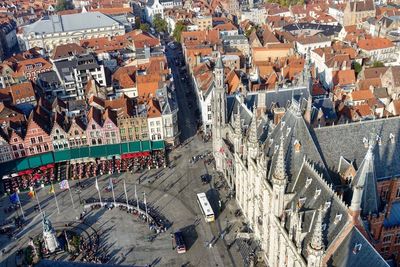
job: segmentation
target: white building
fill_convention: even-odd
[[[266,19],[266,12],[265,8],[260,8],[258,9],[251,9],[248,11],[242,11],[240,21],[244,21],[248,19],[249,20],[254,23],[258,25],[261,25],[265,23]]]
[[[63,98],[79,99],[83,99],[85,95],[84,89],[90,79],[94,79],[101,87],[107,87],[105,70],[103,65],[99,62],[98,62],[94,56],[90,54],[85,55],[77,55],[71,58],[64,59],[54,62],[53,67],[62,86],[64,90],[63,94]]]
[[[164,7],[160,2],[159,0],[150,0],[146,2],[145,10],[146,20],[151,23],[153,22],[153,19],[156,14],[160,14],[161,17],[164,18]]]
[[[125,29],[123,25],[110,17],[98,12],[88,12],[84,13],[61,15],[50,15],[49,17],[43,18],[29,25],[23,27],[23,32],[21,38],[25,44],[26,50],[35,47],[43,47],[47,50],[50,51],[57,46],[62,44],[73,43],[79,44],[81,39],[86,39],[104,37],[111,37],[125,34]]]
[[[320,48],[327,47],[331,46],[331,42],[330,38],[322,36],[315,35],[313,36],[300,37],[296,40],[295,44],[297,52],[301,54],[301,55],[305,55],[311,51],[317,48]]]

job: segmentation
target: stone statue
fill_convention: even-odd
[[[52,232],[53,229],[50,221],[48,218],[47,219],[44,212],[42,216],[44,217],[42,218],[43,230],[45,232]]]
[[[43,212],[42,216],[43,216],[42,220],[43,230],[43,238],[45,247],[49,253],[53,253],[55,250],[59,248],[59,244],[56,235],[56,233],[53,228],[49,219],[48,220]]]

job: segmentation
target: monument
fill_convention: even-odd
[[[47,218],[46,217],[44,213],[43,212],[43,217],[42,221],[43,227],[43,235],[44,243],[45,247],[48,252],[49,253],[53,253],[58,247],[59,249],[59,244],[56,237],[55,231],[52,226],[50,220]]]

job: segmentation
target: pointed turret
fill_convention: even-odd
[[[287,181],[287,177],[285,167],[284,143],[283,136],[281,139],[281,143],[279,147],[278,154],[275,163],[275,167],[274,172],[272,176],[273,194],[275,195],[273,202],[273,212],[276,217],[280,217],[283,212],[285,205],[285,193]]]
[[[317,216],[315,226],[312,235],[310,243],[308,246],[308,252],[309,252],[307,260],[307,266],[311,266],[315,267],[322,266],[322,260],[324,255],[324,251],[325,247],[323,241],[323,230],[322,226],[323,214],[323,210],[322,207],[319,211],[315,211],[318,213]]]
[[[375,174],[374,163],[373,147],[371,144],[368,149],[367,153],[358,170],[353,180],[352,185],[353,191],[353,195],[350,207],[350,211],[356,215],[361,213],[365,216],[369,214],[378,214],[380,205],[380,200],[378,194],[377,186],[377,182]]]
[[[241,122],[240,109],[240,105],[238,102],[237,108],[238,106],[237,111],[236,115],[235,113],[234,122],[234,130],[235,134],[241,135],[242,131],[241,126]]]
[[[222,59],[221,54],[219,54],[216,62],[215,68],[218,69],[223,69],[224,67]]]
[[[322,209],[316,212],[318,212],[318,213],[316,222],[312,236],[310,247],[315,250],[320,250],[324,249],[323,239],[322,226],[323,213]]]
[[[253,143],[254,144],[258,142],[257,133],[257,117],[256,110],[257,110],[255,106],[253,108],[253,112],[251,124],[250,128],[249,137],[249,142]]]
[[[284,144],[284,139],[282,136],[281,140],[275,165],[275,171],[274,169],[273,179],[276,180],[285,180],[285,182],[287,178],[285,166]]]

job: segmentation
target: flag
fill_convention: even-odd
[[[68,180],[62,180],[59,184],[61,190],[71,189],[69,187],[69,185]]]
[[[49,194],[54,194],[55,192],[53,184],[52,183],[49,191]]]
[[[35,192],[34,191],[30,191],[29,193],[28,191],[28,195],[31,199],[32,198],[35,196]]]
[[[16,192],[11,195],[10,196],[10,202],[13,204],[19,203],[20,201],[18,194]]]
[[[99,192],[99,188],[98,184],[97,179],[96,177],[95,183],[95,187]]]

